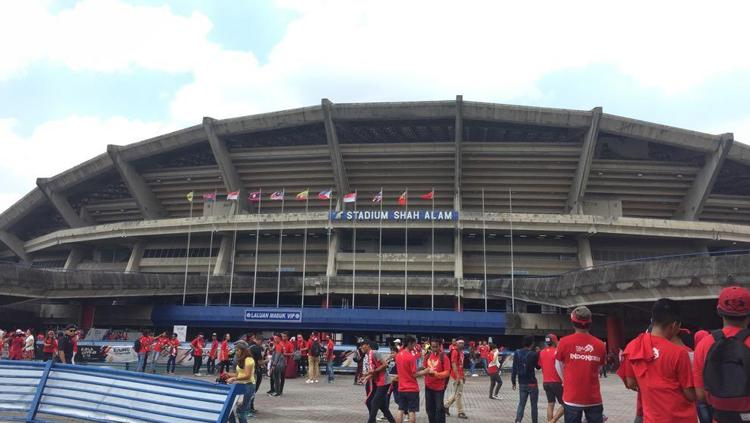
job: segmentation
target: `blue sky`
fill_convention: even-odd
[[[606,112],[713,133],[734,132],[737,140],[750,143],[750,66],[744,20],[750,9],[745,3],[639,2],[507,2],[382,1],[374,2],[294,0],[264,1],[32,0],[9,3],[0,17],[0,195],[0,211],[32,189],[36,177],[51,176],[105,151],[106,144],[126,144],[200,122],[202,115],[222,118],[317,104],[323,96],[335,101],[400,101],[450,99],[461,93],[468,100],[582,109],[602,106]]]

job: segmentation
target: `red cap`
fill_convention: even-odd
[[[718,301],[717,309],[720,314],[727,316],[742,317],[750,315],[750,291],[744,288],[737,286],[732,286],[723,289],[720,294]]]
[[[546,334],[545,341],[548,344],[554,344],[558,343],[558,337],[554,334],[551,333],[547,335]]]
[[[586,325],[591,323],[591,319],[590,318],[585,320],[578,317],[575,312],[570,313],[570,318],[573,323],[581,324],[582,325]]]
[[[701,340],[707,336],[711,335],[708,331],[704,330],[700,330],[695,332],[694,337],[694,343],[696,348],[698,344],[699,344]]]

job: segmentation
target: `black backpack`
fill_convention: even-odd
[[[516,365],[517,375],[519,378],[525,378],[528,374],[528,356],[530,355],[530,351],[526,349],[521,349],[516,352],[516,356],[513,360],[518,360]]]
[[[715,417],[718,422],[735,421],[737,412],[750,412],[750,349],[745,345],[745,341],[750,335],[750,330],[744,329],[732,337],[726,337],[722,330],[717,330],[712,333],[715,342],[710,348],[707,354],[703,372],[705,389],[707,393],[708,402],[717,412]]]
[[[318,341],[314,341],[311,347],[310,352],[311,356],[315,357],[319,357],[321,352],[321,347],[319,342]]]
[[[133,346],[136,354],[137,354],[140,352],[141,346],[140,338],[136,339]]]

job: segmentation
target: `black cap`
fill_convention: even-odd
[[[65,328],[66,331],[71,329],[75,330],[78,329],[77,325],[73,324],[68,324]]]

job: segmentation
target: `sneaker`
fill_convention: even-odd
[[[319,383],[319,380],[316,379],[315,381],[314,379],[314,383]]]
[[[495,395],[490,398],[497,400],[501,400],[501,399],[500,395]]]
[[[444,412],[446,416],[450,417],[449,407],[448,409],[448,407],[444,407]]]
[[[309,379],[308,379],[304,382],[307,384],[313,383],[313,381]]]
[[[473,377],[478,377],[478,374],[474,373],[470,376]]]
[[[456,416],[460,419],[468,419],[468,416],[464,413],[460,413]]]

